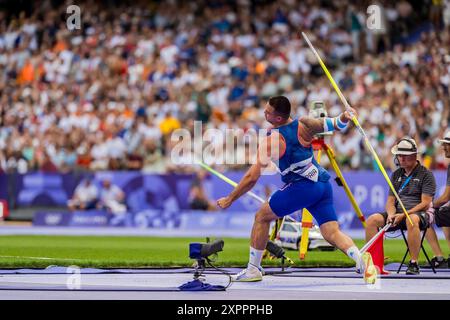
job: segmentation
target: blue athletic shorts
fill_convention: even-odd
[[[333,204],[333,195],[331,183],[329,181],[323,182],[319,181],[315,182],[305,179],[287,184],[272,195],[269,200],[269,205],[274,213],[278,216],[281,217],[288,215],[305,208],[310,212],[320,226],[325,223],[331,221],[337,221],[336,213]]]

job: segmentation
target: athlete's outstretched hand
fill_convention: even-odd
[[[225,197],[221,198],[217,200],[217,204],[221,209],[225,209],[229,207],[232,203],[231,199],[228,197]]]
[[[347,108],[343,114],[345,119],[346,119],[346,122],[350,121],[353,117],[353,116],[357,117],[357,113],[356,110],[350,107],[348,108]]]

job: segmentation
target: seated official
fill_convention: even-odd
[[[450,249],[450,164],[448,165],[446,187],[444,193],[437,199],[433,203],[433,207],[429,209],[434,215],[434,221],[437,226],[442,228],[449,247]],[[435,256],[432,258],[431,262],[435,268],[450,268],[450,254],[448,260],[444,258],[436,233],[432,225],[428,230],[426,236]],[[445,158],[450,159],[450,131],[448,131],[444,138],[439,140],[445,153]]]
[[[87,178],[84,182],[80,183],[76,188],[73,196],[68,202],[68,207],[70,211],[79,210],[87,210],[95,208],[98,200],[99,192],[97,187],[92,182],[92,178]]]
[[[418,257],[419,257],[421,237],[419,232],[429,224],[429,218],[427,212],[436,191],[436,185],[433,173],[419,163],[417,159],[417,146],[415,141],[411,138],[405,137],[398,142],[391,150],[396,159],[396,163],[400,168],[393,172],[391,177],[391,181],[398,195],[411,218],[413,225],[408,221],[400,205],[391,190],[386,205],[386,212],[373,214],[367,219],[366,236],[366,241],[369,241],[378,231],[378,229],[383,227],[388,223],[392,223],[391,231],[400,229],[407,230],[407,238],[411,259],[407,269],[406,274],[419,274]]]
[[[119,214],[126,214],[127,208],[125,202],[125,195],[124,191],[120,189],[117,185],[112,184],[109,179],[104,179],[102,182],[102,188],[100,194],[100,200],[97,205],[97,208],[105,210],[109,213],[116,215]]]

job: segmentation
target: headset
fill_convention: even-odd
[[[405,141],[411,144],[412,148],[405,149],[403,148],[399,148],[396,150],[401,151],[411,151],[415,153],[417,153],[417,146],[415,142],[412,138],[408,138],[403,138],[402,139],[398,141],[397,145],[401,143],[399,142]],[[394,159],[394,163],[398,168],[400,165],[398,158],[398,155],[395,155]]]

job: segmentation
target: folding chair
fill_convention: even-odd
[[[434,273],[436,273],[436,271],[433,265],[430,260],[428,255],[423,245],[423,242],[425,238],[428,227],[430,226],[430,225],[428,221],[424,227],[419,230],[423,232],[420,243],[422,251],[424,254],[430,266]],[[400,228],[400,230],[407,248],[407,249],[404,256],[399,268],[396,274],[400,273],[401,269],[404,264],[404,263],[409,252],[409,248],[406,236],[405,237],[405,232],[403,228]]]

